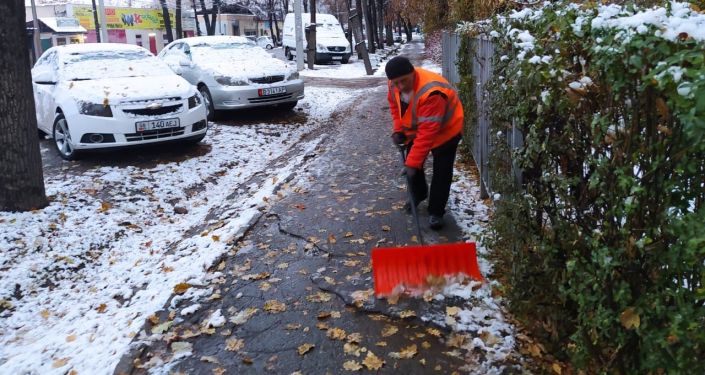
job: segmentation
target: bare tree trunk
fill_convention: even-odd
[[[281,0],[282,4],[283,12],[284,12],[284,16],[289,13],[289,0]]]
[[[391,6],[389,2],[386,2],[385,7],[385,15],[386,15],[385,19],[386,39],[386,44],[391,47],[394,43],[393,32],[393,22],[391,19]]]
[[[92,0],[92,10],[94,19],[96,36],[98,44],[99,43],[101,43],[100,23],[99,20],[98,13],[96,5],[95,0]]]
[[[272,47],[276,47],[279,43],[280,30],[278,26],[278,21],[276,12],[274,12],[274,23],[276,34],[276,38],[273,38],[274,46]]]
[[[182,15],[182,0],[175,0],[175,26],[176,34],[175,39],[179,39],[183,38]]]
[[[384,0],[371,0],[376,3],[377,15],[377,28],[378,42],[379,48],[384,48],[384,4],[383,6]]]
[[[303,14],[304,13],[308,13],[308,0],[304,0],[302,1],[304,10]]]
[[[196,29],[196,34],[197,36],[201,36],[200,23],[199,25],[198,18],[198,14],[196,6],[195,0],[191,0],[192,6],[194,13],[194,17]]]
[[[276,45],[277,40],[277,36],[274,34],[273,21],[275,18],[273,9],[272,8],[269,12],[269,23],[270,35],[272,39],[273,44]]]
[[[45,207],[48,203],[45,193],[41,156],[39,150],[35,109],[31,80],[29,58],[26,46],[25,4],[23,0],[5,0],[0,3],[0,40],[0,68],[0,130],[0,193],[0,211],[27,211]]]
[[[366,70],[367,75],[372,75],[373,72],[368,52],[363,39],[362,32],[363,29],[361,21],[361,15],[362,13],[361,8],[356,8],[354,14],[352,11],[350,14],[350,23],[354,33],[356,42],[356,47],[358,54],[363,60]],[[358,4],[361,1],[357,0]]]
[[[210,20],[208,17],[209,12],[208,14],[205,4],[205,0],[200,0],[201,10],[201,14],[203,17],[206,28],[206,35],[212,35],[210,32],[211,29]],[[199,31],[199,35],[201,35],[200,30]],[[198,20],[197,18],[197,22],[198,24]]]
[[[407,42],[411,42],[412,38],[412,26],[411,21],[407,19],[404,24],[404,28],[406,33],[407,38]]]
[[[355,50],[354,49],[354,47],[352,43],[353,23],[352,25],[351,19],[352,13],[351,15],[352,5],[352,0],[346,0],[347,8],[347,16],[348,14],[347,23],[346,37],[348,40],[349,45],[350,43],[351,51]]]
[[[164,26],[166,30],[167,40],[170,43],[174,40],[173,33],[171,25],[171,20],[168,8],[167,7],[166,0],[160,0],[160,2],[162,9],[162,13],[164,22]]]
[[[208,35],[215,35],[215,31],[217,24],[217,15],[219,12],[220,4],[220,0],[213,0],[213,5],[212,7],[210,17],[211,15],[210,27],[208,30]]]
[[[307,40],[308,54],[307,59],[309,69],[312,70],[314,69],[316,50],[317,52],[316,29],[316,4],[315,0],[311,0],[310,21],[309,31],[307,34]]]
[[[378,22],[376,6],[376,0],[367,0],[370,15],[372,32],[373,32],[373,39],[375,42],[375,48],[381,48],[380,43],[379,37],[377,33],[377,24]]]
[[[365,15],[364,20],[365,18],[366,34],[367,34],[368,48],[370,53],[375,53],[374,33],[373,28],[373,20],[370,9],[369,4],[369,0],[365,0],[363,7]]]

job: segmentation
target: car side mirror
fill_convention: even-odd
[[[53,73],[48,69],[41,69],[33,73],[33,81],[37,84],[53,85],[57,83]]]

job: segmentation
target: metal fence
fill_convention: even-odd
[[[497,135],[490,134],[491,119],[490,106],[490,96],[486,86],[492,77],[493,68],[492,61],[495,47],[493,42],[489,39],[484,37],[477,37],[472,39],[468,51],[460,51],[460,38],[458,34],[451,32],[443,32],[442,39],[442,75],[454,85],[458,84],[461,78],[457,66],[458,57],[460,53],[469,53],[473,60],[472,72],[473,80],[476,85],[474,103],[463,103],[465,107],[472,106],[476,115],[474,127],[471,152],[480,174],[481,197],[486,198],[490,196],[492,191],[492,180],[490,170],[491,166],[490,157],[492,141],[491,137],[503,137],[512,150],[523,146],[523,135],[513,124],[510,131],[505,134]],[[520,185],[522,172],[512,160],[512,173],[516,182]]]
[[[480,174],[481,186],[481,197],[486,198],[492,190],[492,183],[489,171],[490,164],[489,157],[491,146],[489,130],[490,126],[489,107],[489,96],[486,90],[486,85],[492,75],[492,58],[494,50],[494,45],[491,41],[484,38],[474,38],[470,44],[471,51],[460,51],[460,38],[458,34],[449,32],[443,32],[442,41],[442,75],[456,86],[460,80],[457,64],[459,53],[470,53],[473,58],[472,74],[476,86],[474,103],[464,103],[465,106],[473,105],[477,114],[471,151]]]

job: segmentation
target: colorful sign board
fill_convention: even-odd
[[[164,29],[164,20],[161,10],[153,9],[105,7],[105,15],[107,29]],[[83,6],[75,5],[73,8],[73,16],[79,21],[80,25],[89,30],[95,28],[93,12],[91,6]],[[175,23],[174,12],[169,11],[170,18],[172,22],[172,28]]]

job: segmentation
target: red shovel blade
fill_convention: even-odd
[[[371,251],[375,295],[389,295],[396,286],[400,284],[412,287],[416,286],[420,287],[424,285],[429,275],[438,276],[453,275],[463,273],[479,281],[483,280],[477,261],[475,243],[457,243],[389,248],[376,248]]]

